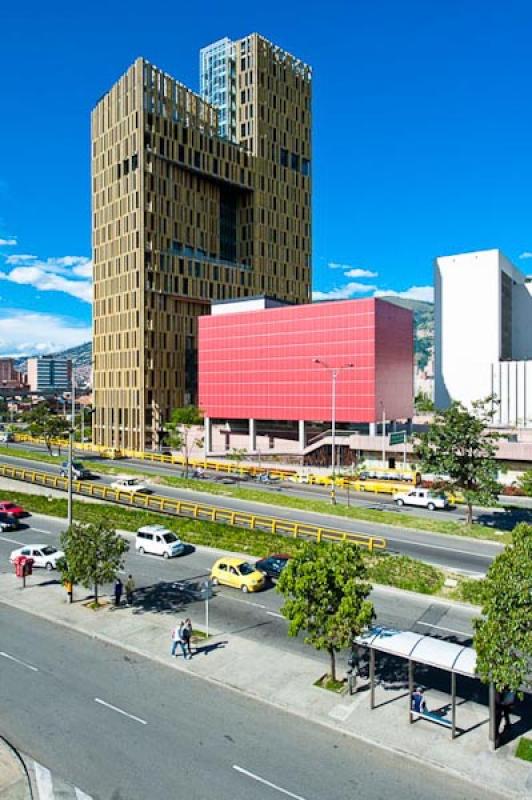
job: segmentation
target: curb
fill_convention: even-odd
[[[34,796],[32,784],[30,776],[24,759],[16,747],[0,733],[0,744],[3,743],[6,748],[11,754],[14,760],[18,762],[21,767],[24,776],[22,779],[24,782],[24,777],[27,784],[27,796],[29,800],[33,800]]]
[[[419,764],[419,757],[401,748],[385,744],[364,735],[341,728],[326,720],[312,716],[278,702],[264,698],[251,692],[209,676],[201,676],[190,672],[180,664],[158,655],[148,655],[139,648],[114,639],[103,634],[86,632],[73,623],[56,619],[51,615],[41,611],[22,609],[11,599],[3,597],[0,603],[40,618],[82,635],[135,654],[142,658],[156,662],[166,667],[175,669],[186,674],[191,678],[209,683],[217,687],[232,691],[241,696],[260,702],[269,707],[281,710],[299,718],[319,725],[335,732],[380,749]],[[474,786],[481,786],[493,792],[492,784],[481,782],[451,767],[443,766],[429,758],[424,754],[424,763],[444,774],[449,774]],[[525,800],[529,797],[528,793],[510,791],[506,789],[506,794],[500,797],[511,797],[517,800]]]

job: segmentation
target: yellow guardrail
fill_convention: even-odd
[[[73,491],[77,494],[107,501],[116,502],[140,509],[149,510],[208,521],[226,523],[234,526],[303,538],[313,539],[318,542],[325,541],[347,541],[366,548],[371,552],[386,549],[387,544],[384,538],[346,531],[280,518],[265,516],[203,503],[164,497],[151,494],[132,493],[113,489],[107,486],[85,481],[73,481]],[[0,476],[64,491],[68,488],[68,479],[52,474],[24,468],[0,464]]]
[[[168,455],[154,452],[112,448],[85,442],[74,442],[74,450],[96,453],[103,457],[112,458],[119,458],[123,457],[155,463],[185,465],[185,457],[178,455]],[[266,473],[275,478],[283,479],[296,474],[296,470],[288,470],[278,469],[272,466],[262,467],[205,459],[188,459],[189,468],[201,467],[207,470],[219,472],[252,476]],[[16,442],[27,442],[37,444],[47,444],[43,438],[18,433],[13,435]],[[48,441],[49,445],[64,448],[68,447],[68,439],[53,439]]]

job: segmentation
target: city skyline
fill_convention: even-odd
[[[16,64],[18,80],[5,87],[6,108],[27,107],[31,95],[32,116],[14,117],[1,133],[2,153],[26,152],[26,158],[3,158],[0,167],[0,352],[5,355],[55,351],[90,340],[91,294],[88,115],[96,101],[139,54],[199,91],[198,50],[226,35],[235,39],[254,29],[311,64],[314,70],[314,216],[313,287],[316,299],[362,297],[397,291],[422,299],[432,298],[432,263],[435,256],[499,246],[525,273],[532,248],[526,223],[531,211],[527,190],[531,166],[525,134],[528,112],[520,102],[530,68],[525,32],[532,13],[521,3],[512,3],[505,11],[490,9],[479,18],[472,8],[449,11],[443,4],[422,15],[420,2],[398,9],[388,2],[378,10],[335,2],[324,19],[317,4],[306,5],[306,17],[296,3],[276,21],[276,5],[244,14],[237,3],[221,22],[205,13],[199,25],[190,11],[181,11],[172,35],[164,30],[154,41],[152,28],[121,19],[120,35],[97,29],[82,10],[67,18],[33,4],[4,14],[12,34],[3,44],[4,74],[12,74]],[[106,58],[95,60],[89,50],[78,45],[91,35]],[[15,44],[23,30],[33,55],[22,60]],[[486,45],[501,30],[496,62]],[[105,10],[118,20],[118,7]]]

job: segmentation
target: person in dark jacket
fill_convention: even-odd
[[[121,579],[118,577],[115,582],[114,587],[114,593],[115,607],[120,606],[123,589],[123,585]]]

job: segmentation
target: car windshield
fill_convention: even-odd
[[[178,541],[178,537],[173,533],[170,532],[163,535],[163,538],[166,543],[172,543]]]
[[[255,571],[255,567],[250,564],[246,562],[244,562],[237,567],[242,575],[249,575]]]
[[[48,556],[58,552],[57,549],[49,545],[42,548],[41,549],[42,554],[46,556]]]
[[[5,509],[11,509],[17,507],[11,502],[6,502],[2,504],[2,507]]]

